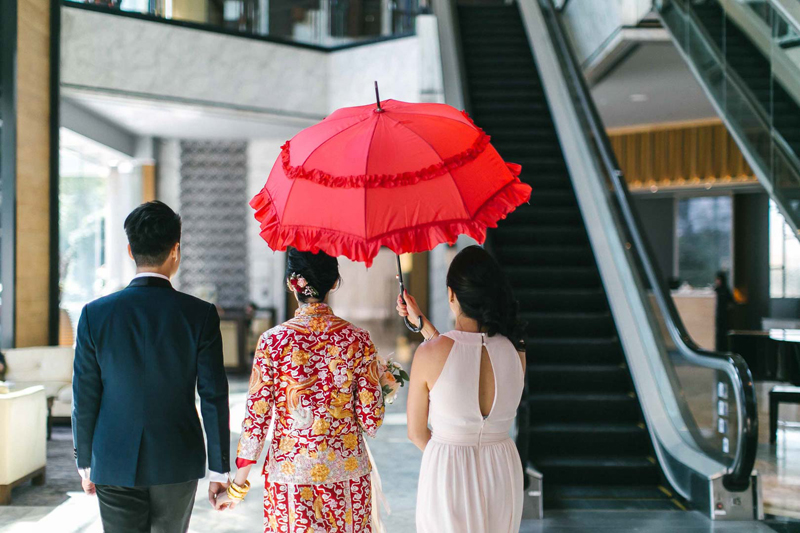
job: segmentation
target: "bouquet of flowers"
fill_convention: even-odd
[[[409,376],[400,363],[396,362],[391,357],[387,359],[379,358],[379,364],[382,370],[380,378],[380,383],[382,390],[384,401],[389,404],[393,403],[400,387],[404,386],[405,382],[409,380]]]

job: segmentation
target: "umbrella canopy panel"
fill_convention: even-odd
[[[443,104],[412,104],[388,100],[377,110],[374,105],[340,109],[320,123],[300,133],[284,145],[264,188],[251,203],[261,224],[261,235],[273,249],[282,250],[289,246],[312,251],[322,250],[332,255],[343,255],[369,265],[382,245],[398,253],[426,251],[443,242],[453,243],[461,233],[483,242],[486,230],[530,197],[530,187],[518,181],[519,166],[506,164],[489,142],[489,137],[463,113]]]

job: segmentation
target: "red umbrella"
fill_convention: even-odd
[[[465,114],[446,104],[425,103],[413,104],[393,100],[379,101],[377,107],[373,104],[337,110],[321,122],[304,130],[285,143],[264,187],[250,202],[261,225],[261,235],[273,250],[285,250],[289,245],[305,251],[323,251],[332,256],[343,256],[370,265],[383,245],[398,254],[428,251],[443,242],[453,244],[462,233],[484,243],[487,227],[493,227],[519,205],[529,200],[531,188],[517,178],[522,167],[504,161],[490,143],[489,137]]]

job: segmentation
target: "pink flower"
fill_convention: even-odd
[[[302,277],[298,277],[297,280],[297,285],[301,288],[302,288],[306,287],[307,283],[307,281]]]
[[[394,375],[391,372],[387,371],[381,375],[380,384],[385,393],[384,398],[386,402],[392,404],[401,385],[396,379]]]

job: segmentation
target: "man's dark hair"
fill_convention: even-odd
[[[140,205],[130,213],[124,222],[124,226],[135,262],[139,267],[155,267],[163,265],[175,244],[180,242],[181,236],[181,217],[161,201],[152,201]]]

